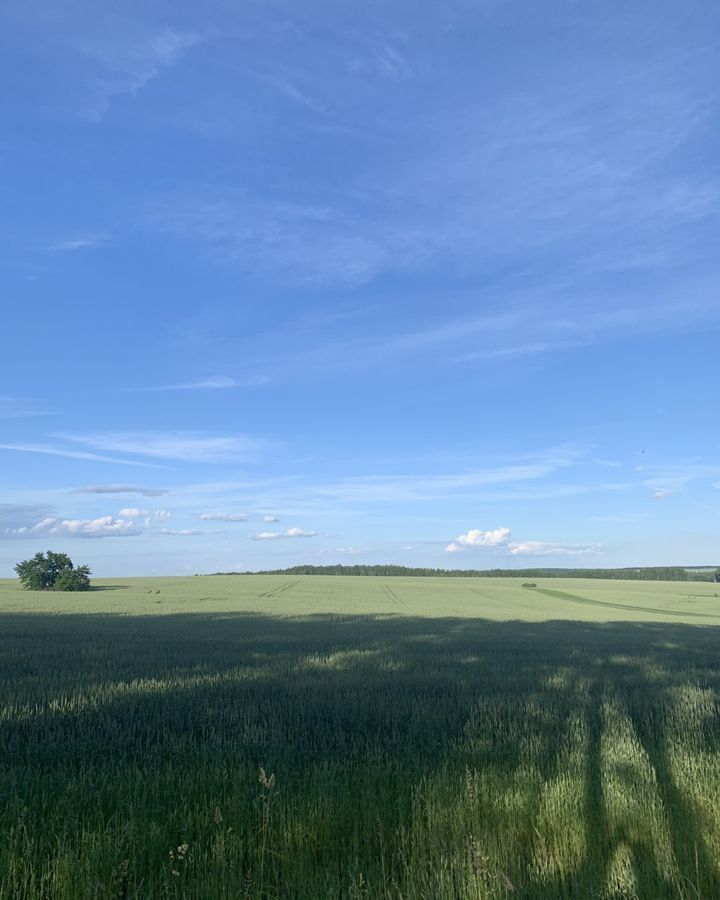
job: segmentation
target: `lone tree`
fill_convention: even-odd
[[[14,568],[25,590],[81,591],[90,589],[90,570],[87,565],[75,566],[71,560],[66,554],[47,551],[47,555],[39,552],[31,559],[19,562]]]

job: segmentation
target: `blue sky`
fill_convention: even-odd
[[[4,340],[0,363],[0,575],[11,575],[14,562],[40,549],[63,549],[101,575],[184,573],[344,561],[463,567],[720,563],[720,433],[718,422],[720,119],[718,115],[720,8],[711,2],[399,2],[91,3],[7,0],[0,14],[0,197],[0,284]]]

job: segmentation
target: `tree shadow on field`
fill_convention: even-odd
[[[22,804],[33,777],[40,778],[64,817],[64,792],[78,771],[165,772],[171,759],[190,803],[192,767],[206,774],[198,795],[216,797],[231,791],[250,808],[258,780],[228,787],[227,768],[264,766],[277,774],[289,808],[302,809],[309,785],[332,784],[348,813],[319,825],[297,850],[314,863],[323,858],[323,840],[345,848],[348,859],[365,851],[361,872],[372,871],[375,842],[393,842],[396,828],[411,834],[417,824],[413,793],[419,785],[447,784],[447,823],[439,814],[429,825],[443,854],[459,837],[450,822],[453,806],[462,803],[463,773],[472,770],[508,789],[535,772],[524,799],[525,821],[513,824],[513,834],[481,808],[467,812],[463,827],[511,848],[503,869],[517,897],[609,897],[671,898],[686,896],[720,897],[720,874],[705,827],[708,813],[699,807],[702,785],[691,795],[678,779],[672,754],[680,743],[698,757],[720,756],[720,627],[670,623],[499,622],[476,619],[360,616],[316,616],[289,619],[253,614],[139,616],[10,614],[0,617],[0,677],[6,713],[0,722],[0,747],[10,790]],[[564,748],[580,722],[587,734],[581,774],[583,857],[554,867],[539,865],[544,836],[536,834],[541,791],[563,776],[566,759]],[[621,805],[643,795],[639,765],[649,766],[670,853],[656,852],[653,834],[643,833],[640,813],[618,814],[607,804],[610,774]],[[607,729],[612,707],[642,760],[607,762],[607,744],[621,745]],[[630,860],[627,887],[611,886],[612,862],[623,847]],[[371,811],[373,791],[385,798],[386,820]],[[158,810],[171,802],[161,785],[153,802]],[[402,879],[388,853],[389,878]],[[382,788],[367,780],[375,765]],[[236,830],[255,826],[239,820]],[[720,818],[710,830],[720,834]]]
[[[94,592],[109,591],[126,590],[130,589],[128,585],[103,585],[91,584],[89,591]]]

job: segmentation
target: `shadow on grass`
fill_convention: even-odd
[[[128,585],[103,585],[91,584],[90,589],[89,587],[90,592],[112,591],[121,590],[126,590],[130,589]]]
[[[316,616],[288,619],[251,614],[141,616],[11,614],[0,617],[0,675],[7,707],[0,734],[13,785],[37,776],[62,808],[63,792],[78,770],[167,772],[168,760],[192,760],[209,783],[196,789],[212,797],[227,790],[225,769],[233,761],[277,772],[290,808],[314,810],[316,801],[305,793],[322,776],[350,811],[343,827],[329,812],[328,838],[338,855],[377,852],[363,827],[391,845],[396,827],[413,832],[413,790],[452,777],[447,788],[448,821],[454,804],[462,805],[462,773],[470,769],[491,779],[499,796],[533,772],[536,784],[528,793],[527,818],[510,836],[503,821],[478,816],[474,827],[512,849],[503,865],[518,897],[599,897],[615,853],[622,846],[630,849],[636,894],[642,898],[676,898],[680,881],[701,897],[720,896],[720,876],[705,839],[702,813],[695,798],[681,788],[674,773],[671,749],[684,741],[698,757],[720,752],[717,699],[720,694],[720,627],[662,623],[499,622],[474,619],[353,616]],[[652,772],[671,847],[667,866],[649,848],[656,836],[645,832],[642,818],[612,824],[607,806],[607,764],[603,760],[604,702],[617,701]],[[566,762],[560,748],[579,720],[587,731],[582,793],[584,859],[542,875],[535,864],[537,792],[562,776]],[[692,690],[711,705],[696,721],[688,721],[678,697]],[[386,818],[377,826],[364,810],[375,790],[373,780],[382,782]],[[456,839],[437,819],[438,847]],[[635,790],[632,773],[626,776],[628,796]],[[150,804],[165,803],[159,786]],[[308,842],[308,858],[319,858]]]

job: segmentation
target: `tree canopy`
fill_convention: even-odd
[[[90,570],[87,565],[75,566],[69,556],[63,553],[58,553],[48,550],[46,554],[40,552],[30,559],[19,562],[14,568],[25,590],[44,591],[81,591],[90,589]]]

